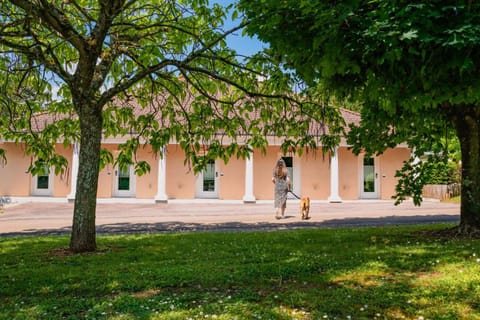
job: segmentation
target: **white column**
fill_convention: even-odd
[[[331,154],[331,161],[330,182],[330,196],[328,197],[328,201],[331,202],[342,202],[342,200],[339,195],[339,176],[338,155],[338,150],[337,146],[334,150],[333,154]]]
[[[73,149],[71,168],[71,190],[69,194],[67,195],[67,199],[68,201],[72,201],[75,199],[76,191],[77,180],[79,163],[79,144],[74,142]]]
[[[159,156],[158,168],[157,185],[157,193],[154,199],[156,203],[157,202],[168,202],[168,197],[166,194],[166,155],[165,148],[162,148],[161,154]]]
[[[253,193],[253,153],[251,153],[249,157],[248,159],[247,157],[245,164],[246,164],[245,171],[245,194],[243,198],[244,203],[252,203],[256,202],[256,199]]]

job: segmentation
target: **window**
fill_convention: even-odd
[[[130,190],[130,166],[124,166],[126,167],[122,167],[119,169],[118,180],[118,190],[126,191]]]
[[[37,177],[37,189],[48,189],[49,187],[49,177],[50,171],[48,166],[43,160],[42,162],[42,167],[40,171],[38,172]]]
[[[48,196],[52,195],[53,189],[53,175],[46,161],[38,160],[37,164],[39,169],[34,176],[32,174],[32,195],[44,196]]]
[[[294,182],[293,175],[293,157],[285,156],[282,157],[282,158],[285,162],[288,172],[288,173],[291,183],[293,189]]]
[[[375,192],[375,175],[374,158],[364,158],[363,163],[364,170],[363,189],[364,192]]]
[[[203,191],[215,191],[215,163],[213,160],[209,160],[209,161],[206,167],[203,172]]]

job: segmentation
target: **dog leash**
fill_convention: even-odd
[[[297,195],[291,190],[287,191],[289,192],[295,197],[298,199],[299,199],[301,198]]]

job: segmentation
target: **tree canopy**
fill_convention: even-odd
[[[332,147],[339,139],[322,133],[315,136],[307,134],[310,121],[330,123],[330,135],[336,135],[341,129],[341,119],[336,111],[325,107],[292,88],[297,78],[282,72],[281,68],[262,54],[251,57],[241,57],[226,45],[226,37],[242,30],[243,24],[227,29],[223,23],[230,13],[234,19],[239,13],[230,6],[211,5],[205,0],[162,0],[146,1],[124,0],[60,0],[52,1],[0,0],[0,73],[4,81],[0,90],[0,139],[25,143],[25,151],[35,159],[30,170],[33,174],[39,165],[46,162],[60,172],[68,165],[65,158],[55,152],[55,142],[79,143],[80,149],[73,224],[70,248],[75,252],[95,250],[95,210],[99,168],[106,162],[135,165],[136,174],[149,171],[149,163],[135,161],[135,150],[148,143],[162,157],[163,146],[173,141],[180,145],[195,168],[200,168],[208,159],[220,158],[227,162],[231,156],[247,157],[254,148],[264,149],[271,134],[283,139],[283,148],[295,151],[320,144]],[[101,148],[102,137],[129,137],[121,146],[118,158]],[[49,121],[38,123],[39,115],[48,115]]]
[[[348,98],[362,103],[362,124],[350,132],[349,140],[355,152],[381,153],[387,148],[402,143],[408,143],[417,156],[434,147],[439,139],[454,129],[460,141],[462,153],[462,181],[461,232],[477,232],[480,228],[480,76],[480,4],[472,1],[401,1],[397,0],[375,1],[310,1],[306,0],[266,1],[240,0],[240,7],[246,14],[249,23],[247,30],[269,44],[271,54],[286,66],[296,70],[306,82],[327,94]],[[412,161],[403,167],[398,186],[398,200],[403,200],[407,196],[413,196],[416,203],[420,203],[423,180],[421,167]]]

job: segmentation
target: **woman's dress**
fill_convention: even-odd
[[[283,177],[274,176],[275,180],[274,199],[274,207],[277,208],[282,208],[286,206],[287,195],[288,193],[287,175],[281,176]]]

